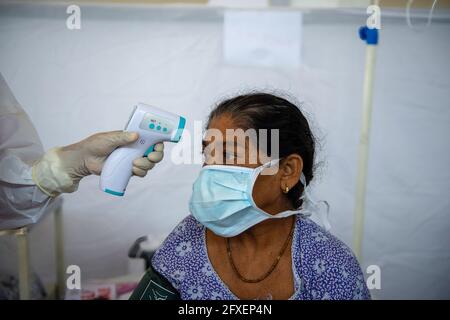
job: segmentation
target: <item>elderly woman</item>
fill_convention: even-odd
[[[361,269],[351,250],[342,242],[309,219],[302,212],[303,191],[313,178],[315,142],[307,121],[299,109],[289,101],[270,94],[257,93],[238,96],[220,103],[210,114],[206,128],[223,134],[204,141],[204,150],[214,151],[205,155],[205,163],[193,187],[189,215],[174,229],[154,255],[151,262],[152,266],[133,295],[133,299],[166,299],[170,298],[193,299],[371,299]],[[261,155],[272,155],[273,145],[263,146],[258,129],[279,130],[279,149],[277,158],[271,157],[266,162],[251,163],[250,154],[255,150]],[[257,138],[236,142],[235,136],[227,135],[226,129],[256,129]]]

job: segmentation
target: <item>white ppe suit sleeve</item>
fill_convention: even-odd
[[[34,127],[29,118],[15,98],[0,72],[0,229],[10,229],[20,227],[37,222],[44,213],[52,198],[42,192],[32,180],[32,164],[41,158],[43,154],[43,148],[38,135]]]

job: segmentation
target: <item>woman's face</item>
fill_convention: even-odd
[[[216,164],[240,166],[251,168],[256,168],[262,165],[260,158],[266,163],[267,155],[257,148],[256,141],[248,137],[239,139],[232,135],[228,134],[226,130],[234,129],[232,130],[242,129],[234,123],[233,119],[227,114],[222,115],[211,119],[203,141],[204,154],[205,158],[204,165],[212,165]],[[292,205],[287,197],[283,192],[286,185],[292,188],[296,182],[292,182],[292,168],[288,165],[286,169],[286,161],[282,161],[278,170],[270,174],[260,174],[255,183],[252,194],[255,204],[261,209],[270,214],[276,214],[285,210],[292,209]],[[301,167],[296,181],[298,182],[301,170]],[[254,154],[258,155],[255,160]],[[301,158],[296,155],[297,158]]]

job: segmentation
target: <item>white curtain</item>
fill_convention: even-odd
[[[193,120],[204,120],[214,103],[223,98],[250,89],[288,92],[302,102],[321,144],[314,194],[319,198],[328,200],[331,205],[332,232],[351,246],[356,173],[357,149],[360,125],[365,45],[357,36],[358,27],[366,21],[365,11],[358,15],[336,11],[304,12],[302,35],[302,64],[297,68],[230,66],[223,59],[223,9],[146,8],[81,6],[82,18],[81,30],[67,30],[65,5],[0,5],[0,69],[16,96],[33,121],[45,147],[69,144],[95,132],[122,129],[135,102],[153,104],[183,115],[188,119],[187,128],[192,132]],[[377,59],[367,196],[365,231],[362,266],[377,265],[381,267],[381,290],[371,291],[375,298],[450,298],[450,202],[448,194],[450,187],[449,93],[450,85],[450,23],[442,19],[423,32],[413,32],[402,18],[383,18]],[[147,234],[162,240],[188,212],[188,198],[200,165],[173,165],[169,159],[172,146],[166,143],[166,159],[143,179],[132,178],[124,198],[115,198],[100,191],[97,177],[90,177],[83,180],[77,193],[65,196],[64,214],[66,263],[80,265],[83,280],[121,275],[127,273],[127,249],[137,237]],[[53,278],[52,219],[46,218],[31,232],[33,267],[46,281]],[[0,268],[14,262],[12,256],[6,255],[8,244],[0,239]]]

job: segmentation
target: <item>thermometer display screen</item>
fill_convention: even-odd
[[[141,129],[160,133],[165,134],[172,132],[173,128],[173,126],[169,120],[164,118],[147,113],[144,117],[139,126]]]

